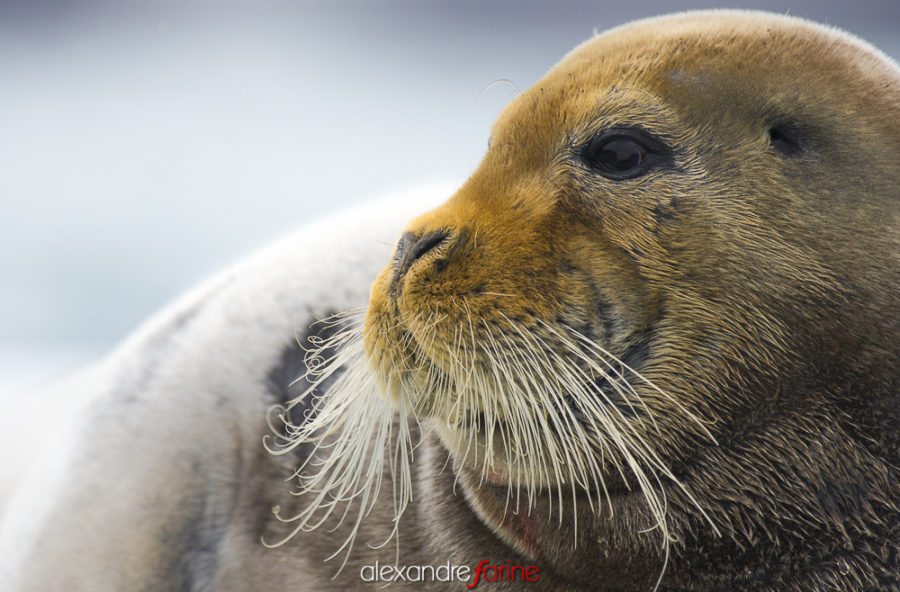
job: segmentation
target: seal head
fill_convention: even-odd
[[[340,328],[310,354],[310,388],[281,417],[300,409],[304,418],[272,446],[281,452],[318,441],[299,474],[306,507],[290,519],[297,533],[341,516],[347,557],[361,524],[372,511],[385,475],[393,482],[394,533],[407,506],[439,523],[427,527],[462,556],[475,540],[504,547],[537,563],[548,577],[573,589],[668,589],[875,590],[900,586],[900,444],[897,411],[900,400],[900,257],[900,69],[866,43],[807,21],[758,13],[724,11],[690,13],[642,21],[612,30],[580,46],[500,114],[482,165],[448,202],[408,223],[393,256],[374,283],[366,312],[337,318]],[[472,514],[444,511],[455,491],[461,491]],[[415,418],[427,431],[414,470]],[[450,457],[453,477],[449,485],[440,459]],[[414,498],[413,480],[426,496]]]
[[[898,563],[898,385],[900,381],[900,261],[897,189],[900,185],[900,80],[897,66],[872,48],[837,31],[795,19],[754,13],[706,12],[647,20],[608,32],[581,45],[501,114],[482,165],[448,203],[408,223],[393,260],[374,283],[365,324],[365,349],[385,396],[430,419],[452,456],[466,497],[482,519],[518,550],[586,583],[598,576],[613,586],[652,585],[667,562],[666,580],[774,583],[788,572],[798,582],[855,580],[876,587]]]

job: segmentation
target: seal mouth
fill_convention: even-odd
[[[583,387],[592,394],[595,400],[615,410],[627,419],[639,419],[649,417],[649,412],[643,403],[628,395],[629,388],[627,374],[639,371],[649,357],[650,352],[647,340],[643,340],[630,346],[616,364],[610,366],[609,372],[595,377]],[[480,434],[486,434],[489,429],[496,429],[505,421],[500,417],[492,416],[490,420],[484,410],[478,410],[473,414],[473,419],[468,422],[464,415],[454,421],[456,428],[464,429],[470,427]],[[560,406],[565,406],[567,414],[576,420],[585,428],[593,429],[595,424],[584,410],[583,406],[578,404],[577,396],[571,393],[564,393],[557,399]],[[560,435],[560,427],[551,422],[549,426],[555,435]]]
[[[638,440],[646,420],[652,423],[652,411],[636,389],[637,380],[644,380],[637,370],[644,367],[650,356],[649,338],[646,331],[619,356],[610,354],[606,364],[580,365],[576,370],[577,354],[567,361],[573,366],[568,375],[568,382],[548,373],[524,378],[509,377],[507,382],[496,381],[486,396],[474,399],[458,394],[471,406],[448,409],[441,404],[433,408],[431,416],[444,444],[456,459],[458,467],[478,475],[478,482],[505,487],[519,487],[538,491],[576,481],[588,490],[601,481],[607,485],[616,479],[609,471],[621,463],[615,450],[628,440]],[[446,396],[467,385],[449,386]],[[569,451],[566,442],[578,441],[578,446]],[[554,461],[536,460],[535,454]],[[540,385],[529,381],[542,380]]]

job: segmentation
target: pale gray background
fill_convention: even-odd
[[[744,2],[459,1],[442,3],[417,1],[293,2],[270,0],[192,2],[187,1],[0,1],[0,343],[0,401],[16,398],[109,349],[142,319],[217,269],[307,221],[357,201],[433,181],[462,179],[474,169],[486,146],[489,124],[515,92],[512,85],[489,85],[505,78],[524,90],[573,46],[597,31],[637,18],[685,8],[728,7],[762,8],[834,24],[862,36],[896,58],[900,53],[900,1]]]

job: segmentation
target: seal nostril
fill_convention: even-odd
[[[413,245],[410,254],[410,258],[414,261],[441,243],[447,238],[448,234],[446,231],[433,231],[426,234]]]
[[[420,237],[412,233],[405,233],[401,239],[398,249],[398,259],[399,261],[398,274],[401,278],[407,272],[414,262],[433,249],[444,242],[449,236],[449,232],[442,230],[438,230],[429,232]]]

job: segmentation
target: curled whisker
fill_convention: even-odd
[[[412,500],[413,423],[420,434],[433,423],[443,423],[457,439],[451,450],[455,465],[474,468],[475,488],[500,475],[508,482],[504,515],[511,507],[531,513],[537,500],[547,499],[547,519],[562,525],[570,514],[577,543],[579,504],[587,503],[590,513],[614,512],[608,480],[616,475],[624,487],[640,492],[650,521],[640,532],[659,532],[665,565],[673,536],[668,521],[669,489],[678,487],[712,525],[711,519],[669,468],[650,433],[659,434],[662,428],[656,417],[659,401],[707,434],[705,424],[672,396],[610,352],[572,328],[537,320],[527,324],[498,311],[491,322],[474,314],[466,296],[450,296],[442,313],[427,317],[415,313],[397,314],[395,328],[415,326],[417,331],[403,330],[391,345],[397,355],[387,355],[376,371],[367,356],[362,310],[326,319],[333,332],[326,338],[309,338],[305,359],[310,387],[287,405],[271,409],[266,419],[272,434],[264,442],[271,453],[284,455],[304,443],[313,448],[293,474],[303,506],[291,516],[277,508],[276,517],[293,528],[271,547],[283,544],[299,532],[347,524],[349,534],[329,559],[344,554],[341,570],[348,560],[361,525],[381,494],[383,476],[391,475],[394,522],[386,538],[368,546],[379,549],[398,536],[400,519]],[[459,319],[447,336],[446,324],[449,318]],[[328,380],[328,393],[318,392]],[[461,473],[455,472],[454,489]]]

